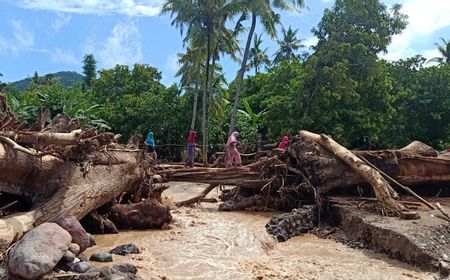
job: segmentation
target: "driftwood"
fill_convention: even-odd
[[[210,184],[209,186],[202,191],[199,195],[187,200],[176,202],[176,206],[180,207],[181,206],[185,206],[190,205],[195,203],[199,203],[203,201],[206,195],[214,189],[214,188],[218,186],[214,184]]]

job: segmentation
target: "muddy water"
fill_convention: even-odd
[[[117,235],[96,235],[97,245],[86,252],[88,256],[92,253],[108,250],[115,246],[133,242],[143,248],[142,254],[131,256],[114,256],[116,262],[132,262],[139,267],[139,275],[146,279],[435,279],[432,275],[368,250],[356,250],[330,240],[319,239],[312,235],[308,235],[294,238],[284,243],[277,243],[266,232],[264,226],[273,213],[218,213],[216,204],[203,203],[200,208],[179,208],[171,211],[176,221],[170,230],[159,230],[122,232]],[[171,183],[171,187],[163,195],[167,196],[169,202],[189,198],[200,192],[205,186],[189,183]]]

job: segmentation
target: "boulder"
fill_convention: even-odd
[[[69,215],[65,215],[65,216],[60,217],[54,222],[56,223],[69,232],[72,237],[72,243],[77,243],[80,247],[80,252],[83,252],[86,248],[90,247],[90,241],[89,237],[87,233],[76,218],[73,216]]]
[[[137,245],[133,244],[125,244],[127,245],[122,245],[118,246],[111,250],[110,251],[111,254],[125,255],[130,254],[139,254],[140,252],[139,248]]]
[[[112,255],[110,253],[106,252],[102,252],[98,253],[92,254],[90,258],[89,259],[90,261],[103,262],[112,262],[113,260]]]
[[[69,246],[72,238],[68,232],[58,225],[54,223],[43,223],[33,229],[23,236],[23,237],[11,250],[9,255],[8,266],[10,273],[20,276],[26,279],[35,279],[44,274],[48,273],[55,267],[59,260],[63,257]]]

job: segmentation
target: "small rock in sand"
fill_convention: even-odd
[[[112,255],[110,253],[106,252],[99,252],[101,253],[96,253],[92,255],[91,256],[89,259],[90,261],[103,262],[112,262],[113,260]]]

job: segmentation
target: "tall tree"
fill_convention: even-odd
[[[450,64],[450,41],[445,40],[444,38],[440,38],[442,42],[442,45],[436,44],[438,43],[434,44],[438,47],[439,54],[440,52],[440,57],[435,57],[429,60],[429,62],[436,62],[440,65],[443,65]]]
[[[84,80],[87,87],[90,88],[92,85],[92,81],[96,79],[96,61],[93,54],[85,54],[83,60],[83,73],[85,76]]]
[[[299,57],[294,53],[300,48],[306,47],[302,43],[300,39],[297,38],[298,29],[293,30],[290,25],[287,31],[283,27],[283,39],[277,41],[279,45],[279,50],[275,53],[274,64],[278,64],[284,60],[290,61]]]
[[[249,58],[250,62],[249,64],[250,68],[254,68],[255,70],[255,76],[263,66],[269,66],[271,63],[268,55],[267,54],[267,48],[263,49],[261,49],[262,40],[261,38],[262,34],[258,35],[256,34],[255,33],[253,42],[254,44],[252,48],[250,50]]]
[[[204,165],[208,165],[208,110],[210,75],[211,60],[214,56],[214,42],[216,39],[216,34],[223,34],[223,32],[217,32],[226,29],[225,22],[228,17],[232,16],[238,12],[239,5],[236,1],[214,0],[168,0],[163,4],[162,13],[170,13],[173,18],[172,24],[181,30],[182,34],[186,28],[186,34],[183,41],[190,44],[194,47],[202,46],[206,48],[205,76],[203,90],[202,136],[203,144],[203,161]]]
[[[188,47],[185,53],[178,53],[178,60],[180,67],[177,72],[175,76],[181,76],[181,83],[182,87],[186,90],[192,89],[194,97],[193,104],[191,123],[190,129],[194,131],[195,127],[197,114],[198,100],[198,93],[201,81],[202,63],[204,61],[203,57],[204,52],[200,48],[196,48]]]
[[[279,15],[274,12],[273,8],[276,8],[286,10],[298,8],[303,8],[305,5],[304,0],[259,0],[241,0],[243,1],[238,1],[241,5],[242,14],[244,15],[251,14],[251,23],[245,46],[240,68],[237,75],[236,82],[236,90],[231,118],[229,134],[235,130],[237,113],[237,110],[240,104],[241,89],[248,62],[251,41],[254,35],[257,21],[259,19],[263,25],[265,32],[269,34],[273,39],[276,35],[276,30],[275,28],[279,21]],[[246,17],[245,16],[240,18],[242,19]]]

